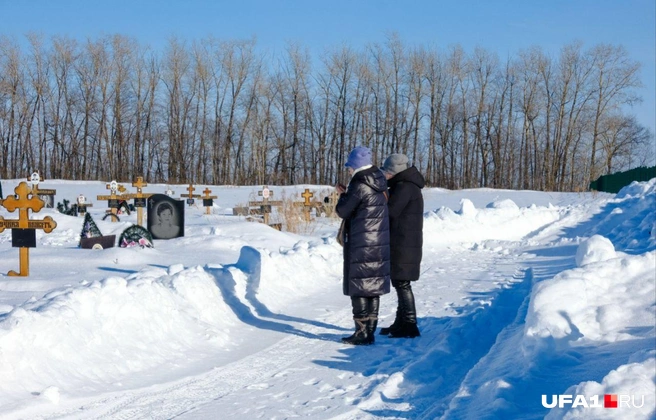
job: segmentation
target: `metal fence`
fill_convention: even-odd
[[[599,191],[611,193],[617,193],[625,186],[634,181],[647,181],[655,177],[656,177],[656,166],[651,167],[639,167],[627,171],[601,176],[596,180],[590,183],[589,189]]]

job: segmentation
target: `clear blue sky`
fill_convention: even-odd
[[[188,0],[184,1],[162,0],[0,0],[0,33],[20,37],[31,30],[47,35],[60,34],[82,39],[116,33],[134,37],[142,43],[161,48],[172,34],[186,40],[199,39],[209,35],[225,39],[242,39],[256,36],[259,47],[275,52],[281,51],[288,41],[296,41],[308,47],[315,56],[325,49],[345,43],[357,48],[372,42],[382,42],[390,31],[396,31],[405,43],[444,47],[459,43],[469,53],[477,45],[498,53],[501,58],[515,54],[525,47],[538,45],[555,56],[563,45],[579,39],[587,48],[599,43],[622,44],[632,57],[642,64],[641,77],[644,87],[640,92],[644,102],[632,109],[641,123],[656,132],[656,0],[342,0]]]

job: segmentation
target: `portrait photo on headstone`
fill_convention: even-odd
[[[148,230],[152,235],[153,239],[170,239],[184,236],[184,202],[179,200],[175,200],[163,194],[153,194],[147,201],[148,222],[147,224]]]
[[[38,194],[39,198],[44,202],[44,208],[55,208],[54,201],[54,195]]]

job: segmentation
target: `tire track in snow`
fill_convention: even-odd
[[[512,317],[530,289],[531,278],[528,272],[516,272],[516,280],[507,287],[489,292],[492,303],[488,305],[477,298],[461,309],[461,313],[424,331],[420,340],[409,340],[404,343],[381,340],[377,345],[358,355],[352,346],[346,349],[347,354],[365,361],[366,369],[361,373],[346,372],[334,375],[331,381],[307,381],[314,389],[311,395],[302,391],[300,397],[308,400],[298,401],[299,392],[293,390],[272,396],[285,401],[288,412],[280,415],[308,415],[309,411],[323,409],[336,416],[359,416],[377,413],[383,417],[408,416],[403,411],[410,410],[413,418],[434,418],[443,412],[469,370],[490,350],[498,333],[512,321]],[[303,374],[291,374],[287,383],[284,378],[289,371],[309,369],[315,357],[332,357],[344,347],[337,338],[307,342],[313,336],[325,337],[335,335],[316,325],[303,324],[302,333],[285,337],[269,347],[234,362],[197,376],[180,381],[96,398],[78,409],[62,412],[46,418],[81,418],[116,419],[193,417],[196,412],[206,413],[236,400],[245,402],[243,394],[247,391],[254,402],[261,396],[267,397],[291,384],[298,378],[307,379]],[[483,254],[477,251],[478,261],[472,269],[488,279],[503,277],[507,286],[508,276],[521,265],[515,255]],[[399,388],[399,376],[394,372],[401,372],[411,381],[416,378],[422,385],[411,395]],[[345,307],[330,314],[325,321],[337,324],[350,318],[350,308]],[[450,250],[451,257],[461,258],[462,250]],[[333,363],[328,369],[348,370]],[[377,360],[367,360],[366,355]]]
[[[441,368],[436,371],[434,377],[442,380],[437,392],[433,388],[433,395],[423,400],[419,399],[415,412],[417,419],[432,419],[439,418],[447,408],[450,401],[458,391],[462,382],[468,373],[490,350],[496,341],[497,337],[504,329],[515,321],[522,304],[530,295],[533,278],[531,270],[517,271],[516,278],[522,279],[508,288],[501,290],[487,309],[473,311],[470,316],[462,318],[453,318],[446,327],[448,335],[442,344],[435,350],[440,353],[445,347],[450,350],[448,354],[427,354],[423,360],[419,360],[415,366],[411,366],[410,369],[421,369],[423,364],[435,358],[441,362]]]
[[[78,408],[42,417],[44,419],[84,418],[125,420],[146,418],[157,419],[170,419],[190,411],[204,404],[243,389],[250,385],[260,383],[284,371],[302,359],[310,356],[306,350],[310,346],[317,351],[330,346],[341,346],[335,340],[321,339],[308,345],[309,338],[297,335],[292,335],[281,340],[269,347],[232,363],[218,367],[207,373],[180,381],[163,389],[157,385],[144,389],[128,391],[96,399]],[[348,310],[332,313],[331,318],[344,320],[347,315]],[[309,327],[306,332],[321,336],[321,327]]]

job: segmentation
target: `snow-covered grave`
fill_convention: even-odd
[[[154,241],[153,248],[80,249],[78,245],[83,218],[64,215],[53,209],[42,209],[36,217],[52,216],[58,227],[48,235],[37,231],[37,247],[30,251],[30,277],[7,277],[19,258],[8,230],[0,234],[0,419],[108,418],[277,419],[298,417],[320,419],[451,419],[582,418],[651,419],[655,416],[656,334],[656,179],[627,186],[619,194],[563,193],[482,189],[464,190],[425,189],[424,247],[421,279],[414,284],[421,337],[406,340],[377,336],[374,346],[347,346],[339,338],[352,332],[350,300],[341,294],[342,248],[334,240],[339,220],[317,217],[306,235],[291,234],[233,215],[232,208],[248,202],[262,186],[208,186],[217,197],[209,215],[200,204],[185,210],[185,237]],[[104,193],[105,183],[48,180],[47,188],[56,188],[55,202]],[[136,214],[122,215],[119,223],[102,220],[106,206],[99,202],[88,208],[104,235],[117,235],[136,222]],[[388,325],[394,317],[395,296],[382,296],[379,327]],[[301,185],[286,188],[271,186],[277,197],[330,187]],[[183,192],[184,185],[149,184],[147,193]],[[20,180],[2,180],[2,191],[10,193]],[[604,408],[608,401],[618,401],[618,408]],[[0,217],[15,216],[0,208]]]

